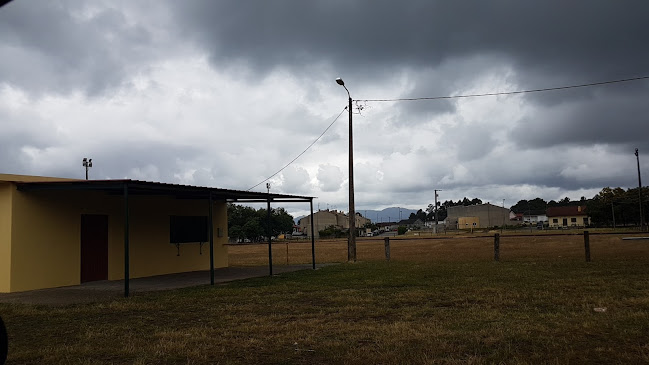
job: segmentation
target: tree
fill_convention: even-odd
[[[415,213],[411,213],[409,217],[409,219],[413,220],[414,219],[419,219],[423,222],[426,221],[426,213],[421,209],[420,209]]]
[[[362,227],[365,229],[369,229],[368,228],[372,231],[374,231],[378,230],[378,226],[370,221],[371,222],[364,223],[366,224]]]
[[[263,208],[256,210],[254,208],[228,203],[228,230],[230,238],[241,239],[259,240],[262,236],[266,236],[268,225],[267,210]],[[271,236],[276,236],[282,233],[288,233],[292,232],[294,221],[292,216],[282,207],[271,208]]]
[[[241,228],[245,238],[247,238],[253,241],[259,241],[264,232],[258,218],[255,217],[244,224],[242,228]]]
[[[619,187],[615,188],[605,187],[591,199],[587,201],[587,210],[593,224],[599,226],[613,226],[614,221],[616,226],[625,226],[629,224],[635,225],[639,225],[640,219],[638,188],[633,188],[625,190]],[[649,187],[643,187],[643,195],[649,194]],[[647,211],[648,205],[646,201],[643,204],[643,211]]]
[[[536,213],[545,212],[547,208],[548,204],[545,200],[537,197],[537,198],[530,200],[520,200],[514,205],[510,208],[513,212],[527,214],[532,213]]]
[[[348,230],[342,230],[337,227],[332,225],[327,227],[323,230],[320,230],[319,233],[320,238],[339,238],[347,236],[348,232]]]

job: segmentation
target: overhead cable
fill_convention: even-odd
[[[248,192],[263,183],[269,180],[278,174],[282,171],[289,166],[305,153],[327,132],[330,128],[340,117],[347,108],[345,107],[326,129],[322,132],[320,136],[315,139],[308,147],[282,168],[269,177],[248,189],[247,190]]]
[[[590,87],[604,85],[649,79],[649,76],[638,77],[591,83],[555,87],[524,90],[505,92],[501,92],[477,94],[456,95],[450,96],[423,97],[413,98],[378,99],[370,99],[354,100],[360,102],[381,102],[404,101],[433,100],[480,97],[506,95],[510,95],[541,92]]]

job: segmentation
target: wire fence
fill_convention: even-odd
[[[467,261],[525,261],[548,260],[596,261],[609,260],[649,260],[649,234],[638,232],[619,233],[582,231],[577,233],[513,234],[500,235],[499,233],[469,236],[395,237],[382,237],[362,238],[357,240],[357,261],[385,261],[387,252],[391,261],[427,262],[446,261],[460,262]],[[311,242],[286,242],[273,242],[273,265],[290,265],[311,263]],[[229,260],[231,266],[268,265],[268,245],[237,245],[229,246]],[[317,263],[342,263],[347,261],[347,242],[344,238],[335,240],[317,240],[315,246]]]

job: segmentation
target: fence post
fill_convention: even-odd
[[[589,233],[588,231],[584,231],[584,240],[585,254],[586,262],[590,262],[591,260],[590,250],[589,237]]]
[[[495,261],[499,261],[499,251],[500,235],[499,233],[495,233],[494,238],[494,259]]]
[[[0,318],[0,364],[5,364],[8,354],[8,336],[6,328],[4,323],[1,317]]]
[[[390,244],[389,237],[385,237],[384,239],[385,251],[386,261],[390,261]]]

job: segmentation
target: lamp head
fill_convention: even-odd
[[[345,85],[343,80],[340,78],[336,78],[337,85],[338,84],[342,86],[344,86]]]

